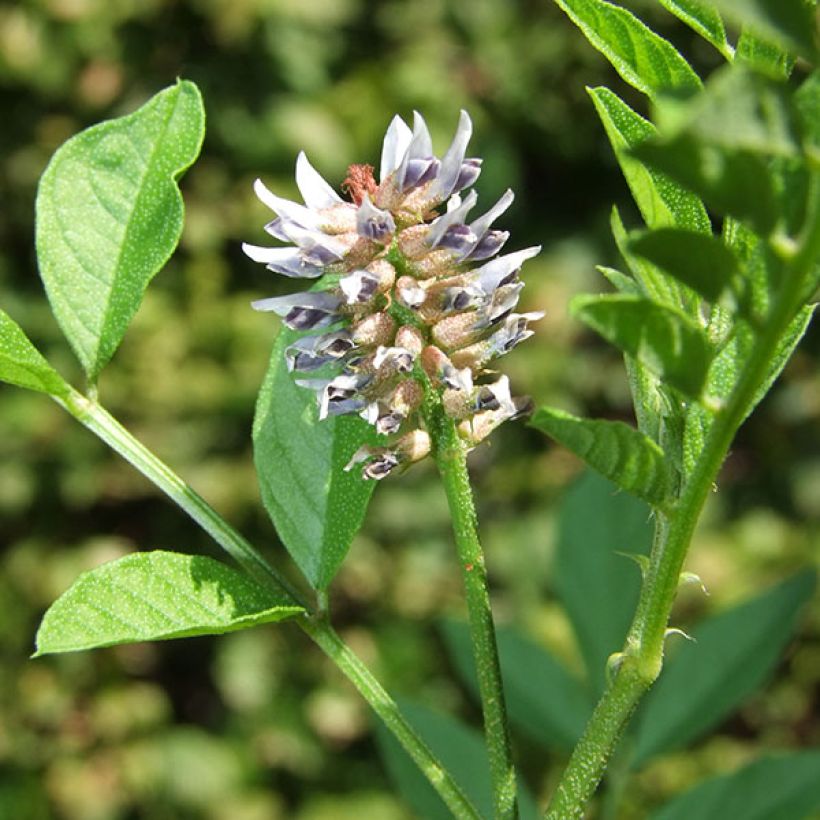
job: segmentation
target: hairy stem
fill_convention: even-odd
[[[314,614],[302,597],[268,562],[261,554],[180,477],[136,439],[98,403],[73,390],[65,400],[56,399],[68,412],[124,458],[175,502],[258,582],[279,593],[283,591],[305,608],[306,613],[294,619],[306,634],[316,643],[351,682],[419,767],[456,818],[460,820],[480,820],[480,816],[454,780],[400,712],[397,705],[365,665],[340,638],[327,621],[323,613]]]
[[[434,455],[447,497],[464,584],[474,656],[481,698],[494,795],[495,817],[505,820],[518,817],[517,792],[503,689],[484,559],[477,532],[477,521],[466,463],[466,448],[458,435],[453,421],[445,416],[439,404],[427,411],[427,420],[433,443]]]
[[[718,410],[695,468],[688,478],[674,507],[667,516],[659,515],[656,527],[657,535],[645,576],[637,609],[617,670],[597,706],[569,762],[546,814],[547,820],[582,820],[587,805],[603,775],[615,745],[641,698],[660,674],[668,622],[679,584],[680,574],[698,519],[737,430],[753,406],[760,387],[764,384],[775,353],[784,333],[805,299],[808,279],[813,273],[820,250],[820,175],[814,173],[809,212],[802,238],[786,263],[781,287],[747,361],[726,404]]]

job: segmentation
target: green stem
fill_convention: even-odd
[[[726,404],[717,412],[698,461],[669,516],[659,515],[656,527],[656,538],[642,587],[637,610],[615,673],[597,706],[565,770],[546,815],[547,820],[582,820],[586,806],[601,779],[616,743],[641,698],[660,674],[669,619],[679,584],[680,574],[698,518],[737,430],[754,405],[760,386],[765,383],[772,360],[785,331],[805,299],[807,283],[820,254],[820,175],[814,173],[808,220],[800,243],[785,265],[782,285],[748,359]]]
[[[341,639],[324,618],[303,618],[299,621],[302,628],[348,678],[412,758],[456,818],[460,820],[480,820],[480,816],[461,789],[402,715],[397,705],[363,663]]]
[[[339,637],[322,614],[314,615],[305,601],[250,543],[226,522],[210,505],[163,462],[138,441],[112,416],[100,405],[72,389],[66,400],[56,400],[73,416],[124,458],[175,502],[249,573],[262,584],[280,593],[284,591],[307,611],[294,620],[340,669],[383,721],[428,779],[456,818],[467,820],[480,820],[480,816],[457,784],[402,715],[397,706],[366,666]]]
[[[444,414],[440,405],[436,404],[425,413],[432,440],[434,455],[448,501],[465,589],[473,649],[482,704],[488,752],[494,793],[495,817],[506,820],[518,817],[516,778],[513,763],[501,674],[490,601],[484,557],[477,534],[477,521],[466,462],[466,449],[458,434],[453,421]]]

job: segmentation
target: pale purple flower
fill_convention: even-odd
[[[342,198],[300,153],[296,163],[296,181],[302,203],[277,196],[258,179],[254,191],[275,216],[264,229],[284,247],[242,246],[248,257],[289,278],[316,280],[313,290],[256,301],[254,309],[275,312],[289,329],[307,333],[287,346],[284,358],[298,385],[316,392],[319,418],[357,413],[387,439],[384,447],[363,447],[352,456],[347,468],[360,467],[365,478],[379,479],[424,457],[431,448],[420,411],[426,389],[436,390],[446,412],[459,422],[459,430],[469,447],[479,442],[497,425],[526,411],[529,402],[511,396],[508,378],[488,371],[488,365],[532,334],[530,326],[542,313],[515,313],[523,283],[518,279],[522,264],[540,251],[536,246],[497,257],[510,235],[492,226],[514,201],[509,189],[486,212],[473,215],[479,196],[468,189],[479,177],[482,160],[465,155],[473,128],[469,115],[462,110],[452,142],[441,156],[434,155],[431,134],[421,114],[414,113],[412,128],[396,115],[384,136],[377,182],[370,165],[351,165],[342,187],[350,199]]]

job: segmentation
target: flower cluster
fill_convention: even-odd
[[[287,367],[298,375],[297,383],[316,392],[320,418],[356,412],[393,441],[389,446],[359,449],[347,469],[361,463],[365,478],[380,479],[396,468],[426,456],[431,446],[420,412],[426,389],[436,389],[445,412],[459,422],[459,432],[470,445],[479,442],[501,422],[523,413],[529,402],[511,396],[507,377],[490,373],[487,365],[533,333],[527,326],[542,313],[514,313],[523,284],[518,277],[522,263],[540,252],[538,246],[497,257],[509,234],[491,226],[514,200],[508,189],[494,206],[476,219],[467,219],[477,200],[476,192],[461,195],[479,176],[482,160],[465,156],[473,125],[463,110],[453,141],[441,159],[433,155],[431,136],[423,118],[416,112],[412,131],[400,117],[393,118],[384,138],[378,184],[370,165],[352,165],[342,186],[350,201],[339,196],[300,153],[296,165],[296,180],[304,205],[274,195],[259,179],[255,184],[256,195],[277,215],[265,230],[288,246],[272,248],[243,244],[246,255],[287,277],[320,280],[314,290],[254,302],[255,309],[275,312],[292,331],[322,331],[298,338],[286,351]]]

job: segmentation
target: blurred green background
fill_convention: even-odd
[[[512,231],[510,250],[541,242],[545,251],[525,267],[524,309],[546,309],[535,338],[506,358],[515,392],[580,413],[630,420],[629,396],[619,357],[567,318],[566,303],[576,291],[606,289],[593,265],[618,263],[606,226],[613,201],[635,222],[635,211],[583,87],[607,83],[643,111],[644,107],[548,0],[24,0],[0,5],[0,301],[64,375],[79,383],[80,371],[50,314],[36,270],[33,248],[33,206],[37,180],[51,154],[67,137],[96,121],[128,112],[180,75],[199,83],[210,119],[202,157],[182,181],[188,216],[180,250],[156,281],[100,387],[104,403],[255,543],[287,564],[259,500],[249,447],[253,405],[277,328],[270,316],[250,311],[250,300],[281,291],[282,283],[240,253],[240,241],[261,242],[267,214],[251,193],[257,174],[282,195],[294,194],[293,164],[300,149],[337,186],[350,162],[377,162],[382,135],[393,114],[424,113],[440,153],[448,144],[461,106],[476,122],[470,153],[486,160],[477,189],[486,208],[509,185],[518,195],[502,226]],[[211,542],[144,480],[44,397],[0,385],[0,816],[10,818],[251,820],[410,817],[379,762],[367,710],[337,672],[297,629],[284,625],[209,639],[135,646],[29,661],[41,612],[83,570],[136,549],[162,548],[216,554]],[[679,604],[679,623],[727,605],[817,558],[820,505],[820,334],[815,328],[738,440],[707,512],[689,563],[712,591],[709,599],[687,591]],[[428,464],[378,487],[365,527],[331,591],[340,631],[392,690],[477,723],[478,711],[454,676],[435,623],[463,613],[444,500]],[[471,458],[498,615],[578,666],[568,624],[552,596],[551,567],[556,505],[581,466],[519,422],[501,430]],[[820,744],[820,608],[815,604],[772,682],[709,740],[652,764],[638,777],[623,817],[635,817],[706,774],[729,770],[765,750]],[[707,74],[720,58],[650,2],[636,8]],[[530,787],[543,802],[560,767],[541,750],[517,738],[518,757]]]

